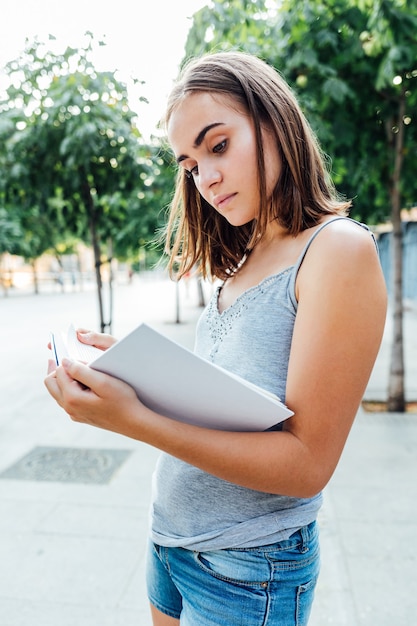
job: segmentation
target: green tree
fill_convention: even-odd
[[[31,241],[35,255],[42,251],[42,245],[55,249],[59,239],[70,233],[90,242],[94,251],[101,330],[111,324],[104,317],[102,292],[103,286],[101,270],[103,262],[110,261],[108,251],[114,247],[112,242],[116,239],[118,253],[123,255],[123,241],[118,234],[132,214],[132,203],[137,209],[142,189],[148,191],[144,182],[155,177],[156,164],[143,157],[150,151],[142,140],[134,114],[129,105],[126,86],[117,80],[113,72],[96,72],[91,60],[94,43],[92,35],[88,33],[86,47],[79,49],[68,48],[61,54],[54,53],[37,41],[29,45],[22,56],[5,67],[10,83],[6,99],[0,103],[0,118],[5,121],[0,127],[3,132],[5,157],[9,164],[5,188],[5,202],[19,208],[25,229],[30,222]],[[138,209],[135,221],[136,227],[151,220]],[[147,210],[159,214],[159,210],[148,201]],[[33,236],[37,225],[40,231]]]
[[[2,189],[4,203],[19,221],[23,230],[23,236],[19,243],[19,249],[15,252],[29,259],[36,258],[54,244],[53,233],[56,237],[61,236],[65,223],[56,219],[48,211],[49,198],[54,192],[54,169],[57,160],[56,156],[57,146],[50,144],[46,125],[40,114],[40,108],[31,113],[30,107],[35,104],[28,98],[29,84],[22,85],[22,92],[20,96],[17,80],[8,90],[7,98],[0,102],[0,154]],[[12,81],[17,68],[10,64],[15,69],[11,74]]]
[[[388,394],[388,411],[405,411],[403,336],[403,289],[402,266],[403,233],[401,219],[401,209],[404,204],[415,199],[417,195],[417,186],[415,180],[415,168],[417,164],[417,136],[415,112],[417,108],[417,4],[416,0],[391,2],[384,0],[378,3],[366,2],[370,12],[367,31],[361,33],[364,50],[368,57],[375,63],[377,71],[374,84],[374,88],[379,100],[378,115],[385,134],[385,144],[389,162],[388,181],[388,190],[391,208],[391,219],[393,227],[393,273],[394,279],[393,304],[393,325],[394,337],[393,341]]]

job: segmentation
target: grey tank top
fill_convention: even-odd
[[[245,548],[269,544],[286,539],[295,531],[316,519],[322,500],[321,493],[311,498],[297,498],[259,492],[224,481],[162,452],[154,474],[151,514],[151,539],[158,544],[170,547],[180,547],[200,551],[233,548]],[[295,265],[265,279],[240,295],[232,305],[220,314],[218,308],[218,297],[221,286],[216,289],[197,326],[195,350],[202,357],[277,395],[285,402],[286,378],[294,323],[297,311],[295,283],[299,268],[313,240],[326,225],[343,217],[337,217],[325,223],[313,233]]]

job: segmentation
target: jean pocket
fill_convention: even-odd
[[[296,624],[296,626],[307,626],[312,606],[318,575],[316,575],[307,583],[300,585],[297,590]]]
[[[270,577],[270,566],[264,554],[252,551],[238,550],[222,550],[202,552],[195,552],[195,558],[198,565],[202,570],[218,579],[234,583],[239,585],[264,587],[266,582]]]
[[[267,557],[274,571],[279,572],[283,572],[293,570],[300,570],[304,568],[308,568],[312,565],[318,562],[320,553],[319,537],[317,532],[310,537],[308,541],[298,542],[294,542],[292,546],[289,540],[286,549],[282,549],[282,545],[280,545],[280,549],[276,551],[270,549],[267,553]]]

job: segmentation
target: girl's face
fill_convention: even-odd
[[[168,137],[178,163],[194,181],[197,189],[204,199],[234,226],[242,226],[257,217],[260,202],[255,133],[252,121],[241,107],[231,98],[217,94],[213,95],[208,92],[195,92],[185,97],[171,115],[168,125]],[[267,196],[271,195],[279,174],[280,167],[277,149],[271,134],[264,131],[263,136],[267,189]]]

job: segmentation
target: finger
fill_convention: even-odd
[[[57,366],[56,361],[53,359],[48,359],[47,373],[50,374],[56,370]]]
[[[97,395],[101,395],[103,385],[106,386],[102,379],[107,376],[93,370],[86,364],[80,361],[75,361],[65,358],[64,357],[62,364],[62,372],[58,372],[58,379],[65,383],[65,378],[77,383],[84,390],[94,390]]]
[[[102,372],[93,369],[79,361],[74,361],[67,359],[63,359],[62,367],[57,369],[58,382],[62,381],[65,385],[65,378],[77,383],[84,389],[89,390],[90,394],[102,399],[109,398],[114,398],[116,394],[130,394],[136,398],[136,393],[128,384],[116,378]],[[61,368],[64,371],[60,373]]]
[[[69,376],[65,371],[63,367],[58,367],[56,371],[47,376],[44,381],[45,386],[52,397],[63,410],[75,421],[77,413],[75,406],[76,407],[79,400],[85,401],[85,396],[80,394],[85,394],[84,387],[78,382]]]
[[[98,333],[84,329],[77,329],[77,336],[80,341],[85,344],[94,346],[100,349],[105,350],[107,349],[116,342],[115,338],[108,334]]]
[[[86,387],[69,375],[68,375],[63,366],[59,366],[56,371],[47,376],[44,383],[48,391],[60,407],[74,420],[76,420],[77,413],[82,406],[86,399]]]
[[[52,371],[44,380],[44,383],[48,391],[55,401],[60,405],[62,401],[62,396],[60,388],[57,379],[56,375],[56,371]]]

